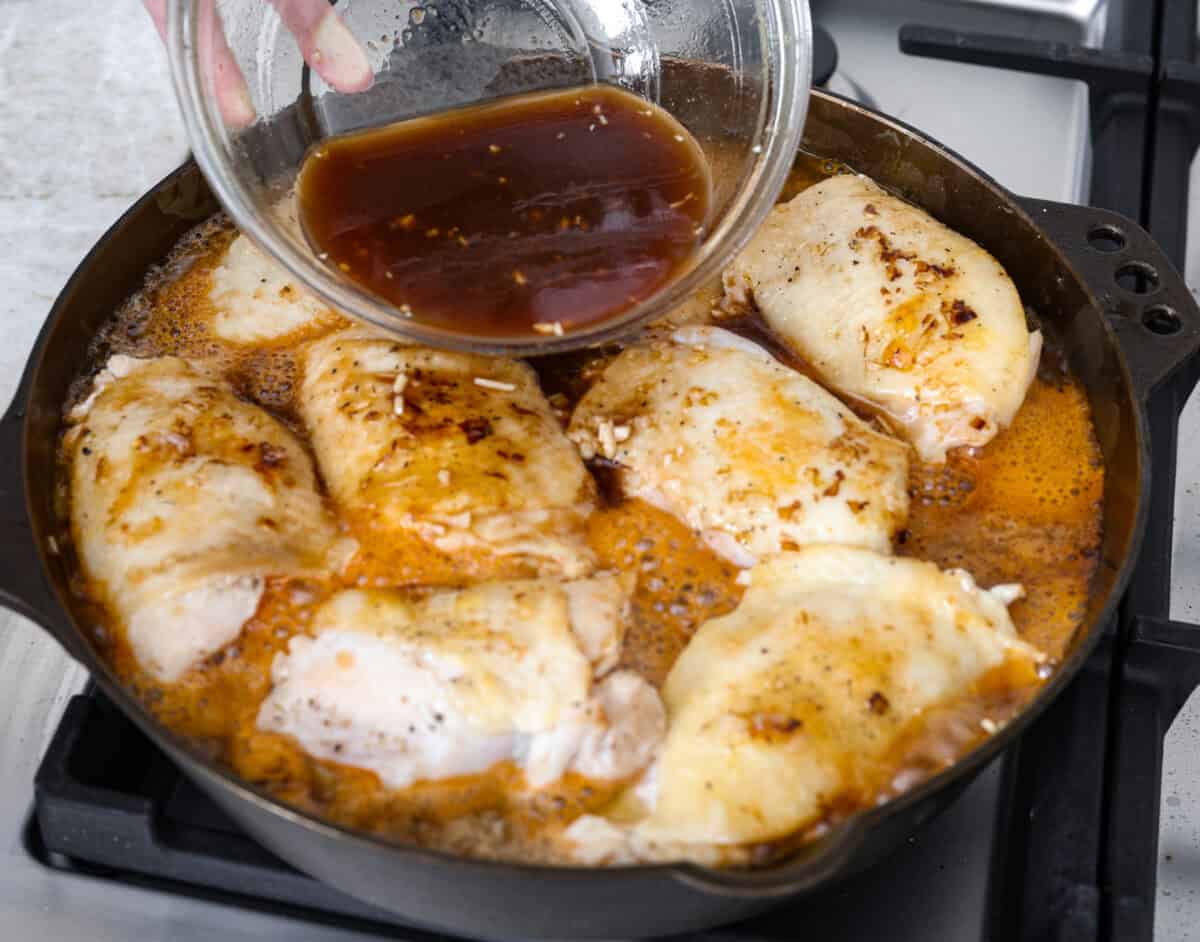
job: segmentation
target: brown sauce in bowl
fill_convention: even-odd
[[[288,738],[258,730],[254,719],[270,687],[270,665],[293,636],[304,633],[314,608],[341,584],[272,582],[258,611],[235,642],[172,685],[158,684],[140,669],[119,629],[98,636],[116,673],[164,724],[194,742],[197,749],[278,798],[324,818],[402,841],[474,856],[531,862],[560,862],[565,858],[557,836],[579,813],[601,810],[612,801],[621,783],[600,785],[572,775],[539,793],[522,788],[520,771],[508,763],[478,775],[391,791],[371,772],[310,757]],[[1040,373],[1012,427],[976,453],[954,453],[943,467],[911,462],[911,519],[897,540],[897,552],[969,570],[982,586],[1021,582],[1027,595],[1010,609],[1019,633],[1055,659],[1061,658],[1081,624],[1101,539],[1103,470],[1084,389],[1061,368],[1051,342]],[[617,500],[604,486],[603,469],[595,469],[607,501],[588,521],[589,539],[602,565],[639,574],[622,663],[659,685],[700,623],[734,609],[741,595],[734,567],[713,554],[684,524],[642,502]],[[93,369],[110,354],[200,356],[217,365],[247,399],[257,402],[304,434],[293,408],[298,369],[293,345],[265,343],[250,350],[223,343],[202,327],[212,315],[207,293],[213,269],[230,240],[231,229],[220,219],[199,228],[118,315],[98,340]],[[999,676],[982,679],[973,699],[933,711],[896,746],[893,779],[837,803],[821,826],[791,841],[760,849],[747,860],[764,863],[843,817],[940,770],[985,737],[980,718],[1001,722],[1018,712],[1038,688],[1035,679]],[[372,545],[367,523],[346,520],[367,549],[345,582],[440,583],[453,583],[455,567],[419,546]],[[612,351],[565,355],[535,362],[544,387],[564,420]],[[793,194],[838,167],[802,159],[789,187]],[[770,340],[761,321],[751,317],[722,323],[762,343]],[[767,346],[799,370],[807,367],[776,344]],[[92,586],[79,589],[100,603]]]
[[[705,154],[690,133],[666,111],[628,92],[602,85],[512,98],[321,141],[305,159],[298,180],[298,204],[304,228],[318,255],[348,278],[391,304],[402,316],[467,335],[516,337],[563,333],[615,318],[665,287],[701,243],[712,189]]]

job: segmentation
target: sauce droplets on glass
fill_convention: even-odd
[[[556,335],[616,318],[672,280],[701,242],[712,190],[709,169],[699,144],[670,114],[641,98],[607,85],[532,94],[328,139],[315,146],[302,164],[298,185],[300,215],[309,240],[330,265],[407,316],[436,327],[484,337]]]

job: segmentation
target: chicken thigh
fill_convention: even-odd
[[[161,681],[171,681],[237,637],[245,621],[255,614],[267,577],[323,575],[348,550],[318,494],[313,466],[303,446],[286,427],[256,406],[240,400],[224,381],[176,357],[141,360],[119,355],[112,357],[93,383],[90,396],[70,413],[64,448],[72,479],[71,526],[83,568],[120,620],[139,664]]]
[[[314,343],[305,353],[300,405],[320,468],[337,503],[373,545],[417,538],[435,550],[455,556],[462,581],[529,575],[586,576],[595,566],[582,526],[594,501],[594,484],[556,419],[532,369],[520,362],[418,347],[362,330],[349,330]]]
[[[902,430],[925,461],[940,462],[952,448],[984,445],[1012,422],[1036,373],[1042,342],[1041,332],[1030,332],[1019,294],[1003,267],[983,248],[861,176],[840,175],[821,182],[776,209],[724,275],[727,304],[755,303],[773,330],[834,390],[879,409]]]
[[[530,367],[515,361],[424,348],[356,329],[328,336],[310,346],[305,355],[300,405],[324,478],[341,509],[377,544],[414,537],[442,552],[459,556],[464,581],[510,576],[513,563],[529,571],[519,575],[557,574],[572,578],[587,574],[595,567],[582,525],[594,502],[594,485],[571,443],[566,439]]]
[[[262,252],[244,234],[238,234],[226,250],[218,265],[213,269],[208,297],[213,310],[210,330],[220,339],[235,344],[258,345],[282,341],[296,341],[346,324],[344,319],[276,262]]]
[[[907,446],[869,428],[828,392],[748,340],[718,327],[689,327],[626,349],[606,370],[576,408],[568,432],[587,458],[599,457],[613,466],[623,492],[670,512],[698,531],[716,552],[744,567],[767,555],[814,542],[845,543],[886,551],[907,517]]]
[[[585,582],[562,584],[552,580],[494,583],[414,598],[395,591],[344,591],[317,610],[313,637],[294,637],[287,654],[278,656],[272,671],[274,687],[258,714],[259,728],[290,735],[311,755],[375,771],[390,788],[477,773],[503,761],[516,761],[533,788],[553,783],[569,770],[600,780],[628,778],[640,771],[655,753],[666,725],[658,694],[636,674],[620,670],[595,679],[611,662],[601,654],[589,659],[588,651],[619,646],[628,612],[632,579],[603,574]]]
[[[803,832],[837,808],[869,806],[902,776],[930,711],[953,709],[956,704],[985,702],[989,692],[1036,686],[1041,654],[1018,637],[1005,605],[1020,593],[1016,586],[982,590],[965,571],[941,571],[931,563],[886,556],[852,547],[813,546],[766,561],[752,571],[750,584],[737,610],[703,624],[675,664],[662,690],[670,727],[656,766],[617,808],[625,826],[594,817],[573,824],[579,854],[592,860],[615,856],[720,859],[720,849],[761,844]],[[945,725],[944,736],[982,736],[993,721],[985,715],[980,721]],[[963,743],[949,743],[939,753],[948,763]]]

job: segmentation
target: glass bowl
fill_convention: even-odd
[[[195,157],[215,193],[241,231],[337,310],[412,340],[438,346],[514,356],[554,352],[606,342],[635,325],[666,314],[712,280],[759,226],[783,185],[802,134],[811,81],[811,25],[807,0],[344,0],[334,7],[365,52],[375,76],[370,88],[350,93],[336,91],[305,63],[299,44],[268,0],[216,0],[227,44],[246,82],[255,118],[225,121],[214,87],[230,81],[229,70],[211,65],[212,0],[168,0],[167,42],[173,77]],[[557,337],[480,337],[460,334],[407,317],[318,258],[301,231],[291,202],[298,171],[308,149],[325,137],[516,94],[607,82],[658,104],[689,129],[704,150],[713,171],[713,194],[703,241],[670,283],[619,317]]]

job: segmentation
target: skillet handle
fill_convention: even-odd
[[[0,422],[0,605],[32,621],[57,640],[70,656],[80,662],[87,663],[84,646],[48,585],[27,511],[23,474],[22,434],[24,423],[24,396],[19,390],[12,406]]]
[[[1123,349],[1137,394],[1144,400],[1200,350],[1200,309],[1181,275],[1152,237],[1135,220],[1104,209],[1021,198],[1018,202],[1070,260],[1103,310]]]

